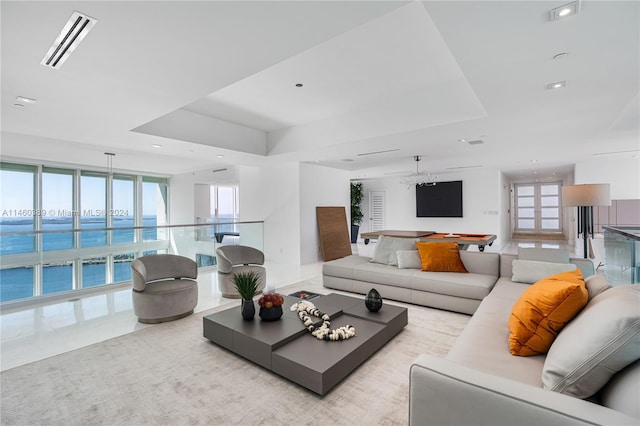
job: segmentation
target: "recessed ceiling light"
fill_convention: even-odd
[[[297,88],[303,87],[303,84],[302,83],[299,83],[295,84],[295,87],[299,87]]]
[[[549,11],[549,19],[552,21],[558,20],[573,15],[577,14],[580,10],[580,0],[575,1],[567,4],[553,9]]]
[[[224,158],[224,155],[219,154],[215,156],[217,157],[215,158]]]
[[[38,103],[36,99],[34,99],[21,96],[17,96],[15,100],[19,103],[25,104],[23,103],[32,104]]]
[[[466,138],[462,138],[457,140],[460,142],[465,142],[468,140]]]
[[[153,144],[152,147],[155,148],[160,148],[163,146],[159,144]]]
[[[562,88],[566,87],[567,81],[558,81],[560,82],[551,83],[546,86],[546,88],[551,90],[556,89]]]
[[[539,161],[537,159],[533,159],[529,161],[532,163],[535,163]]]

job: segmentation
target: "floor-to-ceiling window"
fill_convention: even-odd
[[[147,177],[143,177],[142,190],[142,209],[143,225],[154,227],[167,224],[167,184],[166,179]],[[156,229],[145,229],[143,239],[146,240],[153,240],[166,237],[163,235],[158,235]]]
[[[130,228],[136,225],[135,215],[136,209],[137,180],[135,176],[129,175],[115,174],[112,180],[112,193],[111,222],[110,226],[117,229],[112,232],[112,244],[121,244],[132,243],[140,239],[136,237],[136,231]],[[113,268],[113,275],[112,282],[118,282],[129,281],[131,278],[131,272],[130,265],[136,255],[132,252],[127,251],[113,254],[112,260]],[[118,228],[125,228],[120,230]]]
[[[74,221],[76,215],[76,207],[74,204],[74,171],[66,169],[43,167],[42,172],[42,210],[45,214],[42,220],[42,230],[56,230],[56,231],[67,230],[71,231],[76,225]],[[74,232],[66,232],[64,233],[47,234],[43,235],[43,250],[54,250],[69,249],[74,247]]]
[[[237,222],[240,216],[239,207],[238,186],[225,186],[211,185],[211,220],[215,223],[222,224],[226,223]],[[215,232],[237,232],[236,225],[231,224],[227,225],[218,225]]]
[[[135,191],[136,176],[120,175],[114,175],[112,182],[112,191],[113,195],[112,199],[111,218],[111,227],[116,228],[127,228],[135,225],[134,219]],[[135,238],[133,229],[113,230],[113,244],[134,242]]]
[[[80,182],[80,225],[81,229],[104,229],[107,225],[106,217],[107,179],[107,175],[93,172],[82,172]],[[90,247],[106,245],[106,231],[102,230],[93,232],[81,232],[81,247]]]
[[[0,163],[0,232],[25,232],[20,234],[9,235],[0,239],[0,256],[34,252],[36,245],[36,239],[34,233],[28,233],[35,230],[36,207],[35,202],[36,176],[37,168],[33,166],[7,163]],[[10,300],[34,296],[34,283],[35,271],[33,265],[22,265],[18,267],[0,269],[0,300]]]
[[[169,233],[167,229],[131,229],[135,226],[160,226],[168,224],[168,183],[165,178],[118,174],[94,171],[8,163],[0,164],[0,241],[0,302],[131,280],[130,264],[136,255],[166,251]]]
[[[42,167],[42,209],[43,213],[41,230],[55,231],[72,230],[77,226],[76,219],[76,207],[74,203],[74,170]],[[54,261],[42,264],[42,294],[50,294],[58,292],[72,290],[74,286],[73,269],[73,261]],[[62,250],[74,248],[76,244],[73,232],[57,232],[49,234],[42,234],[42,251]]]

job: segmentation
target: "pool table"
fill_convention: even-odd
[[[367,245],[371,239],[377,239],[381,235],[386,237],[409,238],[419,238],[424,236],[433,234],[433,231],[410,231],[402,230],[404,231],[396,230],[381,230],[371,232],[361,233],[361,236],[364,240],[365,245]]]
[[[429,235],[421,237],[421,241],[431,241],[436,242],[449,241],[453,241],[457,242],[461,250],[467,250],[472,245],[477,245],[480,252],[484,252],[485,246],[491,246],[498,236],[491,234],[463,234],[465,233],[458,234],[434,233]]]
[[[458,243],[460,249],[466,250],[472,245],[478,245],[479,251],[484,252],[485,245],[491,246],[498,236],[491,234],[469,234],[439,233],[431,231],[408,231],[386,230],[363,233],[360,235],[364,239],[365,245],[372,239],[377,239],[379,235],[404,238],[417,238],[423,241],[430,241],[434,242],[439,241],[453,241]]]

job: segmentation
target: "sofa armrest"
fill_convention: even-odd
[[[428,355],[421,355],[410,368],[409,417],[409,425],[558,425],[567,424],[638,425],[638,420],[619,412],[593,403],[473,369],[446,359],[438,358]]]

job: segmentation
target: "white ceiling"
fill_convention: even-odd
[[[367,1],[149,2],[0,2],[2,41],[2,156],[104,167],[104,151],[115,152],[115,168],[169,174],[241,164],[252,165],[277,161],[313,162],[352,171],[353,178],[368,178],[415,170],[412,155],[424,155],[420,168],[443,172],[468,167],[499,168],[512,177],[568,172],[575,162],[601,158],[626,158],[639,154],[640,90],[640,2],[582,1],[580,14],[551,23],[547,11],[568,1],[433,2]],[[59,71],[38,64],[74,9],[98,19],[98,23]],[[36,97],[38,104],[14,107],[16,96]],[[564,89],[546,90],[546,84],[563,80],[568,82]],[[479,146],[460,142],[460,138],[484,140]],[[559,52],[570,53],[562,59],[552,59]]]

